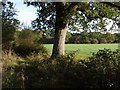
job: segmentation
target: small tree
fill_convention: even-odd
[[[19,22],[14,16],[16,16],[17,15],[12,2],[4,2],[6,3],[2,2],[2,7],[3,5],[2,12],[2,45],[3,49],[6,49],[4,50],[9,49],[10,49],[12,45],[12,43],[14,40],[15,39],[14,36],[17,26],[18,28]]]
[[[33,32],[34,31],[27,29],[29,30],[23,30],[19,32],[19,34],[16,39],[16,46],[12,49],[14,49],[14,51],[17,55],[25,57],[31,55],[31,54],[38,55],[39,53],[43,53],[46,54],[47,52],[46,48],[44,47],[40,44],[38,44],[37,40],[38,36],[37,38],[37,33]]]
[[[35,42],[35,33],[34,35],[33,31],[29,30],[22,30],[19,34],[16,41],[17,45],[30,46],[34,44]]]

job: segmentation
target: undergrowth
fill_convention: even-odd
[[[119,86],[120,80],[120,57],[119,52],[118,50],[114,51],[112,51],[108,49],[103,49],[105,50],[99,50],[97,53],[90,57],[85,60],[80,60],[76,61],[74,60],[75,56],[75,53],[71,53],[66,55],[66,56],[55,58],[54,60],[49,58],[49,56],[40,54],[40,55],[35,56],[33,55],[26,57],[23,58],[18,56],[13,53],[3,53],[3,88],[49,88],[120,88],[120,84]]]

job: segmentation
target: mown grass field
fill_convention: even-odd
[[[65,51],[66,53],[70,53],[74,51],[78,51],[76,53],[76,59],[84,59],[92,55],[93,51],[95,53],[99,50],[104,49],[104,48],[113,50],[118,49],[118,44],[66,44],[65,47]],[[52,53],[52,50],[53,44],[44,44],[44,45],[47,49],[50,54]]]

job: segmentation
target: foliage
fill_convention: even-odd
[[[35,77],[30,70],[31,74],[27,77],[30,78],[30,81],[25,81],[29,83],[26,83],[27,87],[40,87],[45,88],[43,87],[50,88],[59,88],[78,88],[76,87],[82,88],[86,88],[84,87],[91,88],[112,88],[116,88],[120,87],[119,84],[119,71],[118,71],[120,66],[119,65],[119,55],[117,51],[113,52],[109,50],[102,50],[104,51],[99,51],[97,54],[90,58],[89,59],[86,63],[86,61],[82,61],[74,62],[74,57],[73,59],[71,55],[69,55],[65,57],[59,57],[54,60],[49,60],[44,62],[39,65],[37,71],[38,69],[39,74],[38,74],[35,72],[38,77],[41,77],[38,79],[39,78],[32,79],[32,77]],[[107,59],[104,57],[104,53],[108,56]],[[97,58],[98,55],[102,56],[100,57],[102,58]],[[105,69],[105,73],[104,71],[104,67],[106,67]],[[34,84],[30,84],[33,82],[35,82]],[[107,67],[107,64],[111,64],[109,65]],[[111,57],[109,57],[110,54]],[[101,61],[102,59],[102,63]],[[26,70],[28,71],[28,69]]]
[[[68,56],[58,57],[54,60],[46,58],[40,59],[42,58],[34,58],[36,57],[30,58],[32,57],[24,58],[20,58],[17,56],[13,57],[10,56],[8,60],[8,58],[8,56],[3,58],[4,64],[6,60],[7,61],[7,65],[4,65],[3,72],[3,77],[4,75],[3,82],[3,88],[13,88],[17,87],[22,88],[120,88],[119,82],[120,80],[120,71],[119,73],[120,65],[120,55],[118,51],[119,50],[113,51],[112,51],[110,49],[106,49],[102,50],[99,50],[97,53],[85,60],[74,61],[74,52],[67,55]],[[13,60],[8,63],[8,61],[9,59]],[[8,75],[9,73],[9,77]]]
[[[107,34],[106,32],[105,37],[108,43],[113,43],[115,40],[115,35],[108,33]]]
[[[100,38],[99,41],[99,43],[107,43],[107,40],[104,38]]]
[[[66,41],[67,44],[71,44],[69,43],[74,44],[96,44],[111,43],[118,43],[119,41],[119,32],[118,34],[114,33],[116,34],[108,33],[106,33],[104,34],[100,32],[88,32],[84,31],[80,33],[75,33],[67,32],[66,39],[65,43]],[[54,40],[54,39],[53,35],[47,34],[46,30],[44,33],[45,35],[38,39],[38,43],[48,44],[52,44]],[[47,31],[49,31],[48,29]]]
[[[120,5],[118,4],[107,2],[109,3],[101,2],[43,2],[45,3],[37,2],[23,2],[28,5],[26,6],[32,5],[37,8],[37,15],[38,17],[32,23],[33,28],[35,28],[37,30],[51,29],[55,30],[55,35],[54,40],[55,40],[53,48],[53,52],[51,56],[51,57],[55,57],[57,55],[64,55],[64,46],[66,34],[66,29],[69,28],[72,30],[71,28],[73,28],[76,23],[79,28],[79,25],[85,28],[88,26],[88,22],[92,21],[93,20],[100,20],[102,22],[104,17],[111,19],[112,19],[116,16],[118,16],[119,9]],[[89,43],[91,42],[87,39],[89,38],[85,38],[85,43]],[[104,28],[104,23],[100,25],[97,25],[102,28]],[[112,6],[110,5],[111,3],[112,5]]]
[[[82,28],[86,28],[87,27],[87,23],[92,20],[97,20],[98,18],[101,19],[101,21],[99,25],[100,27],[104,28],[103,25],[102,23],[101,25],[102,19],[104,17],[106,17],[110,19],[112,18],[112,20],[114,16],[118,16],[118,14],[119,4],[116,5],[115,3],[107,2],[108,3],[100,2],[88,2],[90,3],[84,2],[61,2],[57,3],[53,2],[43,2],[45,3],[37,2],[23,2],[28,5],[26,6],[32,5],[37,8],[37,15],[38,17],[32,22],[33,28],[38,29],[36,30],[41,30],[49,28],[51,29],[51,28],[55,29],[56,25],[55,27],[56,17],[57,17],[56,13],[61,13],[62,17],[58,17],[62,20],[68,21],[69,28],[73,28],[71,30],[73,29],[74,31],[75,25],[78,25],[78,23],[84,27]],[[61,7],[56,7],[59,6]],[[55,9],[58,8],[60,9]]]
[[[103,24],[100,25],[100,24],[95,27],[97,27],[98,26],[102,28],[104,28],[105,27],[103,20],[104,17],[111,19],[119,15],[119,10],[120,4],[117,4],[109,2],[43,2],[45,3],[37,2],[23,2],[28,5],[26,6],[32,5],[37,8],[37,16],[38,16],[32,23],[33,28],[35,28],[37,30],[51,29],[55,30],[55,35],[54,40],[55,40],[53,48],[53,52],[51,57],[53,57],[57,55],[57,53],[60,57],[60,55],[64,55],[64,46],[66,34],[66,29],[69,28],[70,28],[71,31],[75,26],[76,24],[79,27],[83,27],[84,31],[89,24],[89,22],[93,20],[94,21],[99,20],[101,24],[103,21]],[[90,40],[87,39],[89,38],[85,38],[85,43],[90,43]],[[60,44],[62,45],[59,45]]]
[[[19,56],[20,56],[24,57],[29,56],[33,54],[37,54],[36,55],[44,53],[45,54],[47,54],[47,52],[46,48],[41,45],[33,44],[29,45],[21,45],[14,47],[14,52]]]
[[[54,39],[53,35],[54,37],[54,30],[43,30],[39,31],[35,31],[37,32],[41,32],[37,34],[39,34],[39,37],[37,41],[38,43],[47,44],[52,44],[53,42],[53,37]]]
[[[23,30],[19,32],[18,36],[16,36],[16,39],[15,43],[17,46],[22,45],[27,46],[31,45],[30,46],[35,43],[36,38],[35,35],[32,30]]]
[[[115,41],[113,42],[120,43],[120,33],[116,33],[118,34],[115,34]]]
[[[69,43],[70,41],[71,36],[72,36],[70,32],[67,32],[65,40],[66,43]]]
[[[118,50],[114,51],[112,51],[109,49],[103,49],[105,50],[100,50],[95,54],[93,54],[93,57],[90,57],[89,60],[90,61],[87,66],[89,66],[86,68],[90,69],[87,71],[89,72],[89,70],[94,71],[93,72],[92,75],[94,76],[95,73],[95,77],[91,78],[91,80],[94,79],[98,79],[96,80],[95,80],[99,87],[105,88],[109,88],[113,87],[111,88],[116,88],[120,87],[118,84],[119,82],[119,78],[120,80],[118,73],[119,73],[118,69],[120,68],[120,52]]]
[[[48,57],[46,54],[42,53],[42,54],[40,53],[39,55],[35,55],[35,54],[28,57],[25,57],[25,58],[17,56],[14,52],[11,51],[8,53],[3,52],[2,55],[3,56],[2,60],[3,64],[2,71],[3,78],[2,79],[2,86],[3,90],[5,88],[9,89],[10,87],[10,89],[19,88],[23,88],[27,87],[25,85],[25,79],[28,77],[24,75],[26,72],[24,72],[24,67],[28,66],[27,62],[28,64],[28,62],[31,63],[31,64],[34,68],[34,65],[38,64],[36,62],[36,64],[33,62],[39,61],[45,59],[49,58]],[[32,70],[31,71],[32,73]]]
[[[11,2],[4,2],[6,3],[2,2],[3,7],[2,10],[2,39],[3,49],[10,49],[12,45],[12,41],[13,42],[15,38],[14,35],[17,28],[19,24],[19,21],[15,18],[16,14],[15,7],[14,9],[14,4]]]
[[[15,44],[14,44],[12,49],[13,49],[16,54],[20,56],[25,56],[23,57],[28,56],[32,54],[45,53],[47,54],[47,52],[46,48],[42,46],[42,45],[37,43],[37,37],[38,39],[37,33],[32,31],[33,30],[22,30],[22,32],[21,30],[17,36],[16,34],[16,39]]]
[[[96,39],[91,39],[91,44],[98,44],[100,42]]]
[[[79,34],[73,33],[75,34],[71,34],[71,37],[68,43],[82,44],[86,44],[89,43],[93,44],[97,44],[100,43],[98,44],[105,43],[118,43],[118,41],[116,41],[120,38],[117,36],[115,36],[120,34],[114,34],[108,33],[104,34],[99,32],[89,32],[83,31],[83,32]]]
[[[68,43],[72,43],[75,44],[76,43],[80,43],[81,42],[81,38],[80,35],[76,34],[77,35],[72,34],[74,35],[71,35],[71,37]]]
[[[2,55],[3,56],[2,60],[3,64],[2,71],[2,77],[3,75],[2,80],[2,87],[5,88],[14,88],[12,87],[17,88],[21,88],[22,82],[22,78],[20,74],[20,71],[17,71],[15,70],[17,65],[19,64],[16,64],[20,61],[22,61],[22,58],[19,57],[14,54],[13,53],[12,51],[8,53],[3,52]]]

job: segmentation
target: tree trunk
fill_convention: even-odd
[[[65,26],[64,28],[58,29],[55,30],[55,35],[53,48],[52,55],[52,57],[63,56],[65,53],[65,40],[67,29]]]
[[[54,58],[52,57],[63,56],[65,53],[65,39],[67,31],[67,27],[68,21],[65,17],[64,11],[64,7],[62,3],[57,3],[56,8],[56,15],[55,30],[54,43],[53,47],[52,56],[50,57]]]
[[[69,22],[71,15],[75,13],[77,6],[78,3],[79,5],[78,1],[77,3],[73,3],[66,9],[63,2],[57,2],[56,4],[55,2],[56,8],[56,15],[55,30],[55,35],[53,49],[51,58],[53,58],[59,56],[63,56],[65,53],[65,39],[67,31],[67,26]]]

